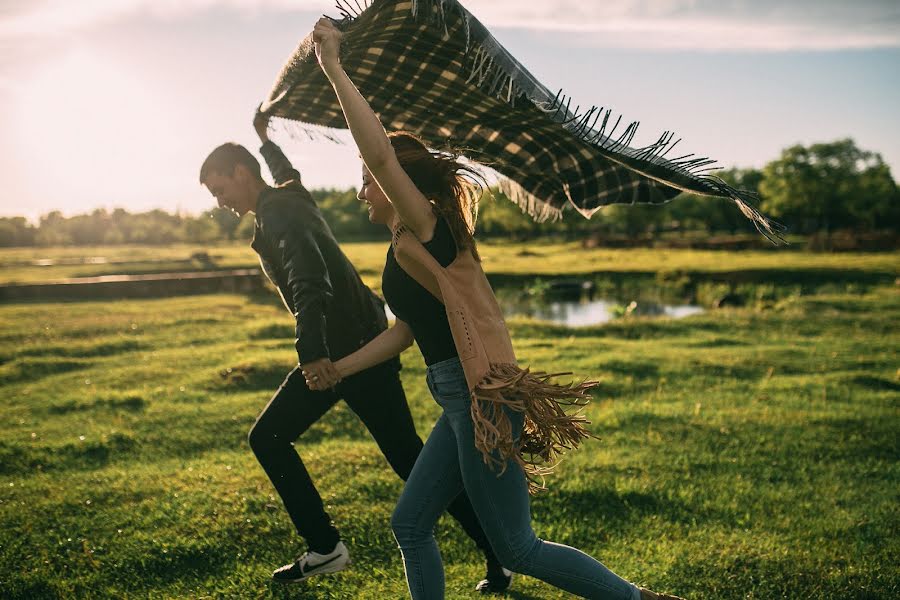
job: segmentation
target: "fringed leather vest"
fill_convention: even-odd
[[[588,381],[563,385],[550,382],[554,377],[571,374],[534,372],[518,365],[503,315],[480,264],[469,249],[458,250],[457,258],[446,268],[440,265],[411,231],[401,224],[394,231],[392,244],[397,263],[415,280],[444,304],[453,338],[472,398],[471,407],[476,447],[483,453],[485,464],[505,470],[507,460],[514,460],[525,470],[532,493],[544,488],[544,476],[552,470],[563,450],[575,448],[585,438],[592,437],[585,427],[590,422],[579,414],[566,415],[565,406],[585,406],[591,397],[589,391],[598,382]],[[525,414],[525,426],[518,442],[513,440],[511,423],[502,406]]]

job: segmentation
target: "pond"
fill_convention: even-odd
[[[620,318],[631,316],[659,316],[673,318],[681,318],[705,312],[702,307],[684,304],[665,304],[653,301],[642,300],[626,302],[607,299],[594,299],[566,300],[541,297],[525,297],[515,300],[506,297],[501,304],[506,316],[525,316],[571,327],[577,327],[601,324]]]
[[[500,288],[496,290],[499,303],[506,317],[523,316],[570,327],[577,327],[595,325],[630,316],[656,316],[670,318],[681,318],[703,313],[705,309],[697,305],[678,303],[667,303],[657,298],[644,299],[640,297],[636,300],[595,299],[590,288],[585,293],[565,294],[544,293],[534,294],[518,289]],[[394,319],[393,313],[386,308],[388,319]]]
[[[687,304],[681,305],[660,304],[655,302],[632,301],[627,304],[613,300],[552,300],[546,301],[542,300],[535,302],[502,303],[503,312],[507,317],[524,316],[569,327],[583,327],[589,325],[597,325],[628,316],[643,316],[668,317],[676,319],[702,313],[704,308]]]

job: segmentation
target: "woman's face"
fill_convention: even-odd
[[[362,185],[357,195],[357,199],[366,203],[368,210],[368,215],[370,222],[379,224],[390,225],[394,214],[394,210],[392,205],[370,173],[364,164],[362,170]]]

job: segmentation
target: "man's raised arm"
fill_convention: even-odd
[[[301,184],[301,177],[299,171],[295,169],[278,145],[271,141],[268,136],[268,130],[269,117],[257,111],[254,117],[253,124],[262,144],[260,151],[271,173],[276,186],[292,181]]]

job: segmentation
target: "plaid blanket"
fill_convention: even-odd
[[[455,151],[500,173],[500,190],[537,220],[560,217],[563,209],[573,209],[588,218],[603,206],[616,203],[665,203],[683,192],[730,198],[766,237],[778,239],[778,227],[753,208],[757,198],[751,192],[736,189],[708,173],[714,161],[692,155],[670,157],[677,142],[672,132],[664,132],[653,145],[637,148],[629,146],[639,125],[634,121],[619,132],[620,117],[614,120],[610,109],[572,107],[570,98],[560,92],[553,94],[532,75],[457,0],[372,0],[369,5],[353,7],[345,0],[338,0],[342,18],[334,21],[343,34],[340,62],[387,129],[412,131],[434,148]],[[304,39],[284,66],[261,112],[293,121],[296,128],[313,138],[328,134],[328,128],[347,128],[331,85],[317,65],[311,36]]]

